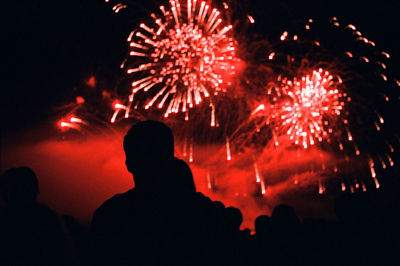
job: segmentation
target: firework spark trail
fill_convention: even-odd
[[[117,14],[123,9],[127,8],[128,6],[127,4],[121,3],[116,3],[118,4],[113,4],[112,9],[113,12]],[[111,0],[112,1],[108,0],[105,0],[106,3],[115,2]]]
[[[144,109],[149,109],[155,105],[160,109],[165,109],[164,116],[168,117],[171,113],[185,112],[187,120],[189,109],[203,102],[204,98],[208,98],[212,109],[211,120],[211,126],[215,126],[215,107],[212,100],[218,93],[226,91],[228,85],[224,78],[227,74],[231,74],[235,68],[235,42],[229,35],[233,25],[225,25],[218,10],[212,7],[204,1],[189,0],[184,3],[171,0],[169,8],[159,6],[163,16],[151,15],[153,21],[140,24],[139,28],[131,32],[128,38],[131,49],[130,53],[131,59],[121,65],[131,77],[132,83],[132,91],[128,101],[133,102],[141,94],[145,97]]]

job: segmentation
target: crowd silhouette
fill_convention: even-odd
[[[255,233],[240,229],[243,219],[241,211],[234,207],[226,207],[223,203],[212,200],[196,190],[190,166],[174,156],[174,139],[171,129],[161,122],[145,121],[132,126],[125,137],[123,145],[126,156],[126,167],[133,176],[135,187],[124,193],[116,195],[104,202],[94,213],[90,228],[80,224],[70,215],[61,216],[36,200],[39,193],[38,179],[33,171],[26,167],[8,169],[0,177],[0,265],[287,265],[399,265],[400,241],[399,196],[395,189],[358,194],[341,193],[335,202],[336,221],[309,219],[300,220],[293,207],[286,205],[276,205],[271,215],[261,215],[254,221]]]

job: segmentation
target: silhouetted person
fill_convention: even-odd
[[[284,205],[282,204],[275,207],[272,213],[271,218],[271,241],[273,244],[273,249],[271,252],[274,261],[276,265],[297,265],[301,263],[300,258],[301,253],[299,248],[300,244],[300,237],[299,232],[300,226],[300,222],[292,206]]]
[[[228,207],[225,212],[226,214],[226,223],[227,227],[223,229],[226,231],[226,243],[221,247],[227,249],[226,255],[230,258],[230,265],[248,265],[248,245],[250,235],[248,230],[240,231],[240,227],[243,221],[243,217],[242,213],[238,208],[232,207]]]
[[[271,231],[271,218],[266,215],[261,215],[256,218],[255,223],[255,235],[252,236],[250,246],[251,244],[250,250],[251,258],[254,262],[251,264],[256,265],[264,265],[268,262],[270,263],[271,254],[272,252],[271,247],[275,246],[271,239],[270,233]],[[268,256],[265,255],[268,254]]]
[[[95,263],[105,265],[133,264],[138,265],[207,265],[218,263],[218,254],[215,247],[223,241],[219,230],[225,221],[225,208],[217,205],[200,193],[196,193],[190,168],[181,160],[174,158],[174,140],[172,132],[165,124],[154,121],[144,121],[136,124],[128,132],[124,139],[124,148],[126,156],[126,165],[129,172],[133,174],[135,187],[125,193],[115,195],[100,206],[94,213],[92,227]]]
[[[37,197],[39,193],[39,189],[38,182],[37,178],[35,174],[30,168],[26,167],[20,167],[18,168],[13,168],[9,169],[2,174],[0,181],[0,193],[4,201],[7,206],[23,206],[30,205],[36,202]]]
[[[91,261],[91,253],[90,236],[89,225],[85,225],[81,224],[73,217],[69,215],[63,215],[62,218],[68,233],[69,238],[74,248],[74,252],[76,260],[78,263],[78,265],[90,265]]]
[[[282,204],[275,207],[272,213],[271,219],[274,227],[285,227],[284,229],[297,227],[300,223],[300,222],[292,206]]]
[[[26,167],[10,168],[2,174],[0,178],[0,196],[4,204],[0,211],[0,232],[1,250],[2,254],[0,260],[0,265],[69,265],[73,263],[71,247],[66,235],[65,229],[57,214],[43,204],[37,203],[36,199],[39,193],[39,189],[37,177],[33,171]]]
[[[238,208],[233,207],[229,207],[226,209],[228,224],[229,226],[231,231],[239,231],[241,225],[243,221],[243,216],[241,212]]]

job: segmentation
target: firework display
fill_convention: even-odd
[[[115,110],[111,117],[111,124],[123,118],[145,119],[147,113],[155,111],[159,119],[172,125],[183,116],[170,116],[181,112],[192,129],[190,134],[178,140],[180,155],[203,173],[209,190],[217,190],[216,180],[221,179],[221,165],[243,169],[251,174],[251,185],[256,185],[261,195],[266,195],[272,188],[287,185],[289,181],[273,181],[270,163],[288,157],[293,164],[290,183],[301,184],[301,176],[312,176],[319,194],[325,194],[327,180],[336,177],[339,182],[338,190],[365,191],[370,187],[381,187],[379,173],[395,164],[394,155],[399,144],[396,129],[385,124],[394,122],[385,116],[395,107],[398,100],[397,88],[400,84],[391,74],[388,65],[390,56],[387,52],[379,50],[374,42],[366,38],[353,24],[341,24],[336,17],[329,19],[323,29],[319,26],[314,29],[315,21],[310,18],[301,30],[284,31],[276,40],[269,40],[262,53],[264,57],[255,63],[250,58],[240,58],[246,63],[245,72],[237,71],[236,66],[240,45],[233,37],[235,29],[221,11],[214,7],[211,1],[187,0],[170,0],[167,6],[163,6],[128,35],[129,57],[120,64],[131,86],[127,95],[115,95],[107,97],[107,103]],[[203,160],[196,158],[196,135],[206,127],[220,127],[224,129],[219,134],[218,151],[208,152]],[[58,124],[63,128],[79,130],[89,123],[72,111]],[[247,105],[243,109],[221,105],[221,98],[226,99],[240,98]],[[114,13],[126,8],[127,4],[118,3],[113,6]],[[253,16],[247,14],[245,23],[252,24],[257,23]],[[224,110],[224,117],[218,117],[216,110]],[[207,117],[208,124],[204,124],[198,117]],[[223,2],[223,9],[229,9],[228,3]],[[180,123],[178,131],[184,131]],[[363,173],[354,177],[356,171]],[[81,101],[79,106],[88,104]],[[246,82],[236,82],[239,78]],[[251,54],[259,51],[246,51]],[[257,71],[264,68],[267,72]],[[125,96],[125,101],[118,100]]]
[[[186,2],[175,1],[171,0],[168,7],[160,6],[161,15],[151,14],[152,20],[145,23],[141,23],[138,29],[133,30],[128,38],[131,49],[129,59],[122,65],[132,82],[132,89],[129,99],[129,104],[125,107],[121,105],[115,106],[116,110],[124,110],[128,116],[132,103],[139,101],[145,110],[155,106],[160,109],[164,109],[164,116],[180,112],[186,113],[186,119],[188,119],[188,110],[203,102],[205,98],[209,99],[208,103],[212,106],[213,102],[212,98],[227,90],[229,82],[225,80],[227,73],[234,71],[235,51],[235,42],[229,35],[233,25],[225,25],[219,11],[204,1],[190,0]],[[213,114],[211,124],[215,125]]]

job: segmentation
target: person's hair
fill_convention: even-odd
[[[156,121],[150,120],[140,122],[131,127],[124,139],[124,149],[127,154],[139,148],[140,152],[146,151],[146,152],[155,156],[166,157],[173,157],[174,153],[174,139],[173,134],[171,129],[163,123]]]

